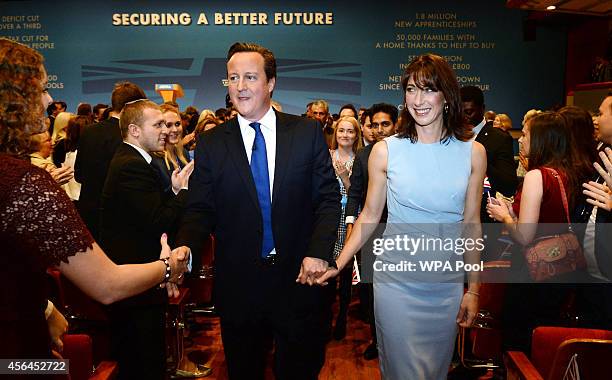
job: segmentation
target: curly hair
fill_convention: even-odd
[[[45,130],[45,110],[41,100],[41,95],[44,89],[44,76],[43,58],[38,52],[24,45],[4,38],[0,38],[0,153],[5,153],[16,157],[25,158],[31,152],[29,140],[31,135],[39,133]]]

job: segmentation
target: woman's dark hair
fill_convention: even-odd
[[[442,57],[432,54],[426,54],[415,58],[408,66],[403,76],[402,83],[404,94],[409,81],[412,77],[417,87],[421,89],[429,88],[435,91],[441,91],[446,102],[443,115],[443,133],[441,143],[446,143],[451,136],[461,141],[468,141],[473,135],[470,127],[465,124],[462,112],[462,106],[458,82],[455,73],[449,65]],[[401,138],[409,138],[412,142],[416,142],[418,138],[415,121],[405,105],[401,115],[401,123],[398,127],[398,132],[397,136]]]
[[[565,106],[559,110],[560,115],[564,118],[567,126],[571,135],[571,146],[574,151],[574,155],[576,171],[581,175],[580,182],[584,182],[590,180],[595,173],[593,162],[599,161],[596,148],[597,144],[594,138],[594,127],[592,118],[588,111],[576,106]]]
[[[537,115],[529,121],[529,131],[530,135],[529,150],[528,170],[537,169],[543,167],[550,167],[561,171],[566,175],[568,184],[566,190],[570,199],[570,205],[572,205],[580,185],[580,175],[575,164],[574,150],[571,141],[571,133],[564,117],[557,112],[549,111]]]
[[[78,148],[78,144],[81,132],[87,126],[91,124],[90,117],[84,115],[80,115],[70,119],[68,123],[65,142],[66,152],[74,151]]]

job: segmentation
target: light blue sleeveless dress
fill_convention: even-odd
[[[421,273],[381,271],[374,270],[374,292],[376,323],[381,372],[384,379],[436,380],[446,378],[453,351],[457,328],[456,319],[463,292],[463,271],[433,273],[425,271]],[[388,149],[387,190],[388,221],[383,237],[391,240],[400,233],[418,238],[440,238],[459,237],[471,165],[472,141],[462,142],[453,138],[444,143],[425,144],[393,136],[385,139]],[[431,249],[424,254],[411,256],[404,252],[386,252],[377,258],[385,263],[397,264],[402,261],[437,260],[452,262],[463,259],[458,254]]]

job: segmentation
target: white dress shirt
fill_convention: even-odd
[[[483,119],[478,125],[474,126],[474,127],[472,130],[474,134],[473,139],[477,138],[476,137],[480,132],[486,123],[486,121],[483,117]]]
[[[275,165],[276,149],[276,115],[271,106],[268,111],[261,119],[257,121],[261,124],[260,128],[264,137],[266,148],[268,169],[270,186],[270,196],[272,201]],[[255,132],[254,128],[250,126],[251,121],[247,120],[239,114],[237,116],[243,141],[249,164],[251,161],[252,149],[255,139]],[[268,255],[275,255],[277,250],[273,249]]]
[[[265,141],[266,147],[268,168],[270,187],[270,195],[272,200],[275,167],[276,147],[276,115],[271,106],[267,113],[258,121],[261,125],[261,130]],[[253,144],[255,139],[255,132],[254,128],[250,126],[251,121],[247,120],[239,114],[237,116],[245,149],[249,163],[250,165]]]
[[[124,141],[124,143],[132,147],[138,151],[146,161],[149,164],[151,164],[152,158],[150,154],[143,149],[137,146],[126,141]]]

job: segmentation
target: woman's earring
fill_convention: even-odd
[[[448,114],[449,110],[449,104],[447,103],[445,103],[443,109],[443,111],[445,115]]]

